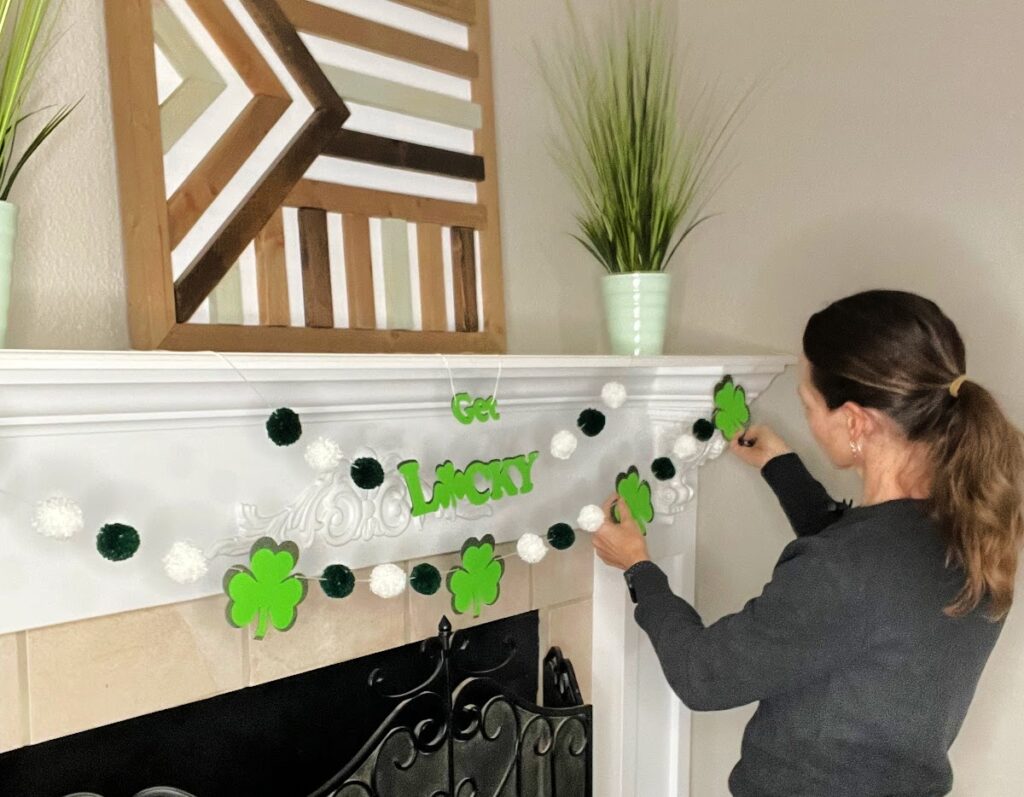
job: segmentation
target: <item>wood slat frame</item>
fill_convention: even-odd
[[[306,0],[277,0],[289,20],[299,31],[381,53],[388,56],[466,78],[476,78],[479,73],[479,57],[472,49],[464,50],[337,10]]]
[[[282,178],[305,172],[297,164],[318,154],[307,145],[284,152],[271,169],[276,196],[265,197],[241,219],[231,218],[218,236],[229,240],[205,250],[175,287],[171,277],[171,235],[163,169],[152,37],[152,0],[105,0],[129,303],[129,319],[133,345],[139,348],[242,351],[433,352],[501,352],[506,346],[499,222],[488,0],[398,0],[403,4],[470,25],[469,56],[458,66],[433,66],[472,79],[472,101],[481,105],[484,126],[476,132],[474,156],[377,137],[350,136],[340,129],[348,113],[342,101],[324,103],[325,79],[320,69],[293,75],[318,109],[301,133],[300,145],[316,138],[324,154],[478,181],[477,205],[333,185],[301,179],[291,182]],[[366,284],[370,297],[356,306],[349,283],[350,328],[290,327],[280,207],[304,207],[343,214],[346,279],[350,281],[363,250],[369,266],[369,217],[400,218],[418,225],[417,246],[420,269],[422,331],[375,329],[372,276]],[[447,331],[440,242],[442,227],[468,228],[464,236],[479,230],[484,328],[478,331]],[[255,238],[261,326],[186,323],[186,319]],[[272,45],[294,57],[296,41],[302,53],[306,50],[280,10],[278,2],[291,11],[299,0],[241,0]],[[195,268],[205,259],[223,264],[214,268]],[[419,63],[419,53],[394,56]],[[366,229],[364,238],[350,234],[353,227]],[[223,0],[187,0],[218,5]],[[381,46],[396,49],[394,38]],[[267,24],[276,15],[278,24]]]

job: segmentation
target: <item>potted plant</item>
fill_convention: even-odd
[[[610,16],[587,32],[568,1],[571,42],[550,56],[540,52],[541,71],[557,108],[558,129],[553,141],[556,160],[572,182],[580,203],[577,239],[607,271],[601,282],[611,349],[615,354],[652,355],[663,351],[671,275],[665,270],[685,238],[708,217],[703,211],[716,185],[714,167],[741,104],[725,115],[710,113],[706,92],[691,110],[684,114],[678,101],[674,33],[660,2],[620,0]]]
[[[74,106],[66,106],[56,111],[42,126],[23,149],[17,150],[18,136],[25,126],[33,124],[38,114],[47,111],[48,107],[26,112],[24,100],[35,76],[41,57],[45,54],[52,27],[47,18],[52,0],[0,0],[0,42],[3,49],[3,65],[0,80],[0,346],[4,345],[7,327],[11,275],[19,207],[9,201],[11,189],[23,166],[39,147],[73,110]]]

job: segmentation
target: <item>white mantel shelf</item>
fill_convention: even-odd
[[[243,562],[254,538],[293,539],[301,549],[300,572],[312,574],[339,560],[354,568],[456,551],[467,537],[491,533],[498,543],[511,542],[528,529],[543,534],[554,522],[574,523],[580,508],[609,496],[617,474],[635,464],[648,479],[652,458],[671,454],[673,442],[700,417],[710,417],[715,383],[729,373],[753,401],[794,358],[789,356],[671,356],[640,358],[607,356],[239,354],[144,352],[7,351],[0,352],[0,559],[2,563],[0,634],[218,594],[226,569]],[[596,797],[685,797],[689,792],[690,715],[670,692],[648,640],[638,631],[620,573],[595,560],[593,606],[594,785]],[[429,490],[435,465],[515,456],[537,450],[531,495],[510,495],[480,507],[463,506],[412,519],[409,494],[396,465],[407,458],[421,462],[425,490]],[[651,557],[666,571],[676,592],[692,600],[695,574],[697,470],[726,447],[717,434],[668,481],[651,483],[656,515],[647,537]],[[45,538],[31,530],[32,505],[56,491],[81,504],[86,530],[66,542]],[[211,562],[208,575],[193,585],[174,584],[163,572],[162,558],[173,543],[185,539],[200,547]],[[142,544],[133,559],[108,563],[95,551],[95,531],[107,522],[127,522],[139,529]],[[550,437],[562,428],[576,431],[576,416],[587,406],[605,410],[607,427],[594,439],[580,435],[576,453],[566,462],[550,455]],[[451,415],[452,387],[479,397],[493,393],[500,367],[499,421],[462,426]],[[269,441],[263,426],[271,409],[287,405],[300,414],[304,433],[299,443],[281,449]],[[307,441],[322,435],[336,439],[345,455],[338,469],[318,477],[303,460]],[[375,456],[385,469],[385,483],[373,491],[358,490],[348,474],[352,459]],[[622,382],[629,396],[623,408],[609,409],[600,402],[601,387],[608,381]]]
[[[589,355],[415,355],[228,353],[29,351],[0,351],[0,435],[77,432],[128,424],[136,428],[248,422],[283,404],[306,416],[325,421],[356,417],[367,419],[420,416],[446,412],[451,398],[449,367],[459,389],[490,393],[501,368],[499,395],[502,406],[524,409],[594,402],[602,384],[611,379],[626,384],[630,407],[644,406],[653,415],[675,415],[707,400],[712,386],[725,373],[738,377],[754,396],[795,359],[789,355],[636,357]]]

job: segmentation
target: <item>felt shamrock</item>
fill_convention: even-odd
[[[742,432],[750,420],[750,413],[743,387],[733,383],[731,376],[726,376],[718,385],[715,390],[714,399],[715,410],[713,419],[716,427],[720,430],[725,438],[730,440],[738,433]]]
[[[292,627],[297,617],[297,607],[306,596],[307,585],[301,574],[291,573],[298,561],[299,554],[297,546],[291,542],[275,543],[273,539],[264,536],[253,545],[250,555],[250,568],[234,567],[225,574],[224,589],[230,600],[227,607],[228,622],[233,626],[243,628],[256,621],[255,640],[263,639],[271,623],[278,631],[285,631]]]
[[[616,480],[616,492],[629,508],[630,513],[643,534],[646,535],[646,524],[653,519],[654,513],[649,482],[641,480],[636,466],[632,466],[625,472],[619,474]],[[613,518],[616,522],[620,521],[617,509],[614,505],[612,511]]]
[[[464,544],[461,553],[461,565],[452,569],[447,576],[447,587],[452,596],[453,611],[462,615],[472,608],[474,617],[479,617],[481,609],[484,605],[492,605],[497,602],[500,592],[500,583],[504,570],[504,561],[495,558],[495,542],[492,535],[485,535],[479,540],[470,537]]]

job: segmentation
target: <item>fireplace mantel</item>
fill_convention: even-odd
[[[0,351],[0,436],[171,428],[195,428],[196,424],[218,426],[263,420],[268,406],[287,405],[318,421],[404,417],[447,416],[451,394],[449,368],[460,390],[492,390],[500,368],[499,397],[502,405],[520,410],[569,407],[597,400],[601,386],[610,379],[624,383],[629,394],[627,408],[645,410],[652,419],[672,419],[707,408],[713,383],[730,372],[756,397],[793,358],[787,355],[626,357],[616,356],[284,354],[37,351]]]
[[[652,458],[670,454],[676,437],[711,412],[713,386],[728,373],[755,399],[794,358],[787,356],[673,356],[642,358],[605,356],[351,355],[0,351],[0,486],[0,541],[5,559],[5,577],[0,582],[0,634],[218,594],[227,568],[245,561],[250,542],[263,535],[297,540],[302,550],[300,571],[308,574],[339,561],[356,568],[455,551],[467,537],[491,533],[500,544],[560,522],[573,524],[582,505],[602,502],[614,489],[615,475],[634,464],[652,483],[657,517],[647,537],[653,558],[666,570],[677,592],[693,599],[697,467],[721,453],[725,443],[717,436],[664,483],[649,475]],[[670,694],[650,645],[638,632],[620,574],[596,561],[594,575],[593,687],[596,796],[685,795],[689,769],[689,714]],[[509,457],[537,450],[532,493],[413,519],[407,490],[395,467],[403,460],[417,459],[429,481],[437,464]],[[55,492],[65,493],[82,505],[86,529],[67,542],[45,538],[31,530],[33,503]],[[163,573],[162,558],[174,541],[197,544],[211,559],[209,574],[194,585],[175,584]],[[139,529],[142,545],[128,562],[107,563],[95,551],[95,531],[106,522],[126,522]],[[452,390],[488,397],[496,387],[501,420],[462,426],[451,415]],[[300,413],[304,436],[294,446],[276,447],[263,427],[269,412],[284,405]],[[307,443],[321,435],[337,440],[345,456],[338,471],[318,477],[303,460]],[[387,480],[377,491],[360,491],[347,475],[352,458],[373,455],[383,464]],[[584,437],[576,428],[576,417],[589,406],[606,412],[607,428],[595,438]],[[576,432],[579,446],[567,462],[550,456],[550,440],[562,428]],[[603,406],[600,388],[610,380],[623,383],[629,398],[619,410]]]

